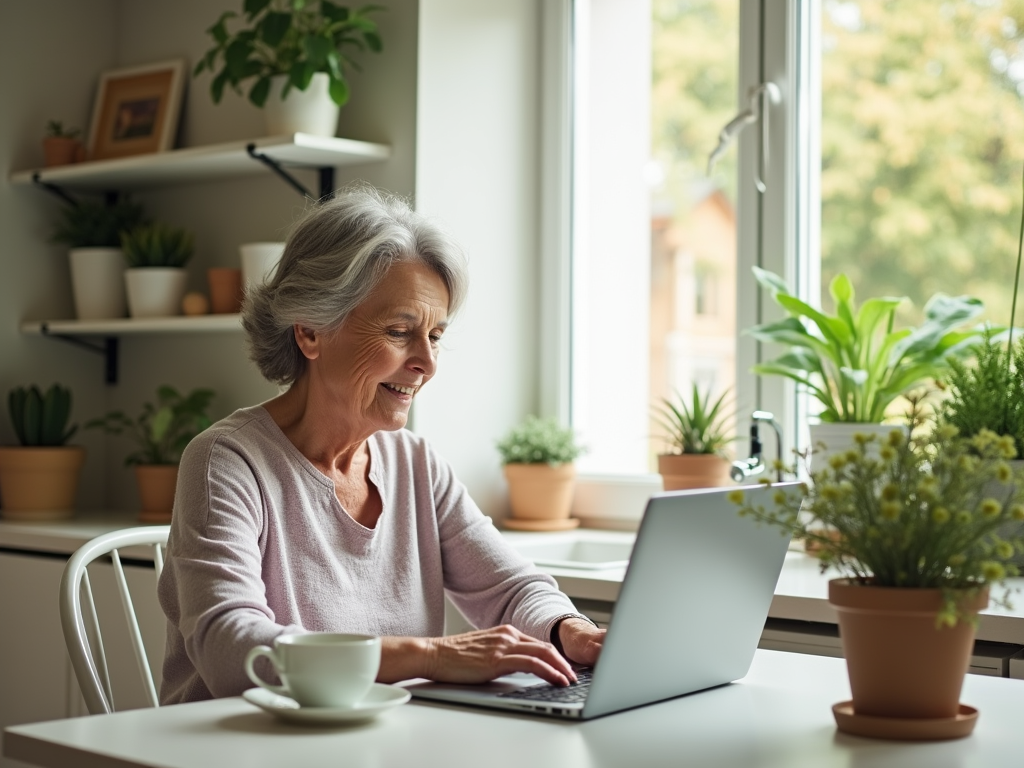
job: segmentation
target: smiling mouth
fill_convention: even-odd
[[[386,382],[381,385],[393,392],[404,395],[410,396],[414,396],[419,387],[404,386],[397,384],[389,383]]]

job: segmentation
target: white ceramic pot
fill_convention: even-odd
[[[115,248],[74,248],[69,251],[69,261],[76,317],[81,320],[123,318],[126,313],[125,282],[123,277],[126,267],[123,251]]]
[[[240,245],[243,291],[248,291],[251,285],[260,285],[268,279],[277,265],[284,251],[285,243],[281,242],[257,242]]]
[[[275,136],[303,133],[334,138],[337,131],[337,125],[340,108],[331,99],[329,93],[329,77],[325,72],[315,73],[306,91],[292,87],[284,100],[280,97],[287,75],[279,75],[272,78],[270,92],[264,106],[264,111],[268,135]]]
[[[876,435],[875,440],[869,446],[868,455],[874,455],[881,444],[892,430],[896,429],[906,431],[906,427],[900,425],[869,423],[823,423],[810,425],[811,446],[814,452],[811,458],[811,470],[821,469],[834,453],[843,452],[855,446],[854,435],[858,433]]]
[[[130,316],[134,318],[167,317],[181,314],[182,299],[185,293],[187,274],[184,268],[146,267],[125,270],[125,279]]]

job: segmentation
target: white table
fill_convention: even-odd
[[[43,767],[122,768],[151,765],[166,768],[318,766],[488,768],[547,766],[554,768],[638,768],[687,765],[729,768],[872,768],[998,768],[1024,765],[1021,713],[1024,709],[1024,681],[968,676],[961,701],[981,710],[975,733],[964,739],[944,742],[910,743],[868,740],[837,733],[830,706],[850,695],[842,660],[758,650],[750,674],[739,683],[582,723],[575,723],[415,702],[388,712],[368,725],[321,729],[284,725],[238,698],[11,727],[5,732],[4,755]]]

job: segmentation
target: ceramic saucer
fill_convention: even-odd
[[[873,738],[900,740],[940,740],[961,738],[970,734],[976,725],[978,712],[975,708],[960,703],[958,715],[950,718],[920,719],[912,718],[894,718],[858,715],[853,710],[852,701],[844,701],[834,705],[832,709],[839,730],[848,734]]]
[[[350,723],[372,719],[382,712],[407,702],[410,698],[410,693],[403,688],[382,684],[374,684],[365,698],[351,707],[340,708],[328,707],[302,707],[294,700],[257,687],[245,691],[242,696],[246,701],[287,722],[310,725],[324,725]]]
[[[574,529],[580,525],[580,519],[574,518],[551,520],[531,520],[507,519],[503,521],[503,526],[508,529],[512,530],[527,531],[558,531]]]

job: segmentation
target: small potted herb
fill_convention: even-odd
[[[206,412],[215,394],[211,389],[197,389],[184,396],[172,387],[165,385],[158,388],[156,403],[144,403],[141,413],[133,419],[121,411],[112,411],[103,417],[92,420],[85,425],[86,429],[97,428],[111,435],[127,435],[136,443],[136,450],[126,457],[125,464],[134,467],[142,503],[141,522],[167,522],[171,515],[179,461],[183,450],[192,439],[212,423]]]
[[[207,31],[216,43],[195,66],[194,75],[207,71],[213,74],[210,90],[214,102],[219,104],[226,86],[240,93],[242,83],[253,82],[247,93],[249,101],[258,107],[265,108],[269,135],[283,135],[298,132],[335,136],[339,108],[348,101],[350,90],[346,70],[359,68],[352,55],[366,51],[381,52],[382,46],[376,24],[369,15],[383,8],[370,5],[353,10],[325,0],[244,0],[244,25],[236,31],[228,31],[228,21],[238,17],[237,12],[225,11]]]
[[[81,132],[76,128],[65,128],[61,120],[48,120],[46,126],[46,133],[43,140],[44,160],[45,167],[55,167],[84,161],[84,148],[78,137]]]
[[[811,473],[811,481],[792,490],[776,489],[772,508],[749,504],[740,488],[729,494],[741,513],[780,528],[783,532],[815,541],[823,571],[831,566],[840,576],[829,582],[829,601],[836,608],[853,697],[852,710],[858,715],[894,719],[891,730],[896,735],[907,718],[956,718],[960,710],[959,695],[970,657],[977,615],[989,602],[989,587],[1019,573],[1012,558],[1024,550],[1024,534],[1006,535],[1005,526],[1024,522],[1024,473],[1014,472],[1006,461],[1015,455],[1014,439],[982,429],[972,437],[961,435],[955,426],[927,417],[916,397],[912,397],[908,430],[891,427],[885,437],[857,432],[852,449],[832,455],[824,467]],[[993,485],[1003,489],[1000,499],[989,495]],[[840,729],[849,721],[836,714]],[[1006,606],[1006,593],[995,601]]]
[[[52,239],[69,247],[69,260],[76,317],[83,320],[120,318],[126,315],[126,303],[124,273],[125,266],[121,243],[121,233],[146,223],[146,215],[141,205],[127,198],[123,198],[111,204],[96,200],[82,200],[76,205],[68,205],[62,211],[60,219],[54,229]]]
[[[713,400],[711,390],[701,391],[695,383],[688,399],[678,395],[675,400],[663,399],[660,407],[656,409],[656,415],[665,432],[669,445],[669,450],[658,455],[658,468],[665,490],[676,490],[731,485],[729,474],[731,464],[725,453],[727,446],[737,438],[730,431],[730,414],[724,410],[727,392]]]
[[[72,401],[71,390],[55,383],[43,393],[36,385],[15,388],[8,393],[8,413],[20,447],[0,447],[0,510],[5,518],[27,520],[61,519],[73,516],[80,471],[85,457],[84,447],[65,445],[77,430],[77,425],[69,424]]]
[[[580,521],[570,518],[575,471],[573,462],[584,451],[571,428],[561,426],[556,420],[529,416],[525,421],[508,432],[497,444],[509,490],[512,519],[505,522],[506,527],[523,530],[561,530],[576,527]]]
[[[187,274],[184,268],[194,253],[194,244],[192,235],[184,229],[153,222],[121,234],[121,245],[128,268],[125,272],[129,311],[133,318],[170,316],[180,314],[182,299],[185,293]]]

